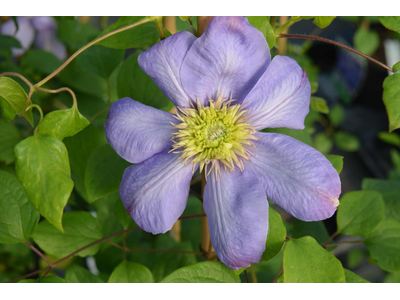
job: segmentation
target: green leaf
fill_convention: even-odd
[[[5,35],[1,35],[0,33],[0,48],[4,49],[15,48],[22,48],[22,47],[19,41],[15,38],[11,36]]]
[[[39,283],[67,283],[64,279],[57,276],[51,276],[53,275],[42,278],[40,278],[36,281]]]
[[[311,108],[318,112],[325,114],[328,114],[329,112],[329,108],[327,105],[326,100],[320,97],[311,96]]]
[[[364,255],[362,250],[360,249],[352,249],[347,255],[347,266],[352,269],[356,268],[360,264],[363,259],[363,257]]]
[[[270,49],[272,49],[273,48],[275,44],[276,36],[272,27],[269,22],[269,18],[266,16],[248,16],[247,18],[250,24],[256,28],[263,34],[266,39]]]
[[[160,282],[165,283],[240,283],[240,280],[239,276],[235,275],[234,271],[230,269],[220,262],[208,261],[199,263],[189,266],[181,268],[177,270],[165,278]]]
[[[86,200],[88,200],[84,183],[86,167],[90,156],[95,150],[105,143],[105,137],[103,141],[102,135],[98,129],[92,125],[89,125],[83,130],[77,134],[72,137],[67,138],[63,140],[68,150],[69,158],[72,169],[72,177],[75,183],[75,187],[81,196]]]
[[[396,133],[392,132],[393,133],[385,132],[380,132],[378,135],[379,139],[380,139],[385,142],[392,145],[400,147],[400,135]]]
[[[320,246],[314,238],[310,237],[305,237],[295,240],[289,240],[286,244],[284,249],[283,264],[284,283],[345,283],[345,276],[344,271],[340,262],[335,256]]]
[[[192,16],[179,16],[179,18],[183,21],[187,21],[192,19],[194,17]]]
[[[334,135],[334,139],[336,146],[342,150],[349,152],[353,152],[358,151],[359,147],[360,149],[360,144],[358,138],[354,135],[350,133],[342,131],[337,131]]]
[[[385,205],[382,197],[379,193],[372,191],[355,191],[347,193],[341,198],[339,207],[338,208],[337,217],[338,231],[347,235],[360,236],[366,235],[374,229],[384,217]]]
[[[383,100],[388,114],[389,120],[389,132],[390,132],[400,127],[400,74],[399,73],[388,76],[384,81],[383,84]]]
[[[52,136],[57,138],[62,141],[65,137],[69,137],[74,135],[81,131],[91,123],[84,117],[80,113],[76,105],[75,104],[72,108],[63,110],[58,110],[51,112],[47,114],[39,125],[39,134],[48,136]]]
[[[91,272],[84,268],[78,265],[74,264],[66,270],[65,276],[65,280],[69,283],[103,283],[103,281],[97,276],[91,273]]]
[[[325,156],[331,163],[338,173],[340,174],[343,168],[343,156],[338,155],[326,154]]]
[[[182,267],[188,266],[197,263],[196,258],[194,254],[174,253],[164,253],[159,256],[152,270],[155,282],[159,282],[165,277],[170,274],[174,271]],[[193,251],[192,245],[188,242],[185,242],[178,244],[169,249],[174,250]],[[165,249],[165,246],[162,248]]]
[[[64,231],[61,222],[64,206],[65,207],[72,191],[74,185],[70,175],[70,169],[67,150],[64,144],[56,138],[47,136],[34,135],[22,141],[14,147],[16,159],[16,173],[19,180],[24,187],[28,195],[29,199],[40,213],[44,217],[59,230]]]
[[[388,29],[400,33],[400,16],[383,16],[379,17],[380,22]]]
[[[15,158],[13,150],[14,147],[21,139],[19,135],[18,129],[12,124],[8,123],[1,119],[0,120],[0,162],[3,162],[7,164],[13,163],[15,160]]]
[[[91,41],[95,39],[95,37],[99,34],[98,30],[87,24],[82,24],[77,20],[73,19],[71,20],[63,18],[58,22],[57,35],[59,39],[67,45],[69,49],[73,52],[77,50]]]
[[[89,72],[93,73],[106,79],[108,79],[117,66],[122,62],[124,55],[125,51],[106,47],[97,45],[94,45],[85,51],[77,57],[77,61],[80,67],[84,69]]]
[[[155,84],[151,78],[139,67],[137,58],[139,54],[133,54],[122,65],[117,81],[117,89],[119,98],[129,97],[150,106],[168,111],[173,107],[172,103]]]
[[[353,272],[347,269],[344,269],[345,275],[346,283],[371,283]]]
[[[74,60],[59,74],[58,78],[61,82],[77,91],[104,99],[107,99],[108,95],[108,89],[107,80],[101,77],[96,74],[90,72],[80,66],[76,60]]]
[[[130,164],[117,155],[110,145],[105,145],[93,151],[88,161],[85,173],[85,186],[89,203],[93,202],[100,198],[118,191],[122,176],[124,171]]]
[[[114,270],[109,278],[108,283],[154,283],[153,277],[149,269],[141,264],[125,261],[121,262]]]
[[[0,106],[2,115],[5,121],[9,122],[14,119],[16,114],[20,115],[24,109],[27,99],[27,95],[24,90],[17,82],[12,79],[4,76],[0,78]],[[25,112],[23,116],[27,119],[33,127],[33,121],[32,110],[30,110]]]
[[[344,122],[345,118],[345,112],[341,105],[334,105],[330,110],[328,117],[330,121],[334,126],[338,126],[342,124]]]
[[[388,274],[387,275],[384,280],[384,283],[400,283],[400,272],[397,272]]]
[[[124,206],[121,199],[120,200],[118,196],[117,202],[116,200],[114,207],[114,212],[120,224],[122,225],[123,229],[127,229],[135,226],[135,223],[130,215],[129,215]]]
[[[39,220],[39,214],[29,200],[24,189],[15,176],[4,171],[0,171],[0,243],[5,244],[10,244],[23,242],[29,238],[34,230]]]
[[[383,220],[366,238],[364,242],[371,255],[372,258],[377,261],[379,267],[386,271],[393,272],[400,271],[400,222],[393,220]]]
[[[400,188],[399,181],[395,180],[386,180],[365,178],[362,183],[362,189],[366,191],[374,191],[379,192],[382,196],[385,203],[385,219],[394,219],[400,222]]]
[[[65,213],[63,217],[64,233],[60,232],[47,221],[40,222],[32,237],[39,247],[47,253],[59,258],[64,257],[85,246],[101,238],[102,238],[101,228],[98,222],[90,213],[82,211],[74,211]],[[96,244],[76,254],[77,255],[83,257],[96,254],[100,247],[100,244]]]
[[[101,45],[112,48],[120,49],[137,48],[152,45],[158,41],[159,39],[158,31],[154,22],[149,22],[133,28],[114,35],[98,43],[98,45]],[[100,37],[110,32],[123,27],[134,23],[139,21],[145,17],[137,16],[123,16],[118,19],[118,21],[106,28],[100,35]]]
[[[314,18],[314,19],[313,23],[319,27],[321,28],[325,28],[325,27],[329,26],[336,17],[334,16],[316,16],[308,17],[302,16],[301,18],[305,19],[309,19]]]
[[[323,153],[329,153],[331,150],[333,146],[333,141],[324,133],[320,133],[316,135],[315,136],[314,143],[317,150]]]
[[[286,228],[283,223],[282,219],[279,213],[274,210],[270,207],[269,210],[269,227],[266,244],[266,249],[262,256],[261,261],[267,261],[274,257],[281,249],[286,239]]]
[[[61,65],[61,61],[52,53],[39,49],[33,49],[26,52],[21,60],[21,64],[22,68],[26,69],[30,69],[37,72],[41,74],[45,74],[46,75],[51,73],[55,70]]]
[[[329,235],[322,221],[314,222],[306,222],[296,219],[294,219],[293,226],[293,230],[292,232],[293,238],[300,238],[304,236],[310,236],[314,238],[319,244],[325,244],[329,238]]]
[[[392,70],[393,68],[393,73],[398,73],[400,70],[400,61],[398,62],[397,63],[393,65]]]
[[[376,31],[359,28],[356,32],[354,36],[354,45],[357,50],[367,55],[371,55],[374,54],[377,49],[379,45],[379,36],[377,32]]]
[[[17,282],[20,283],[67,283],[64,279],[57,276],[49,275],[51,276],[45,276],[47,277],[36,279],[38,280],[32,279],[24,279]]]

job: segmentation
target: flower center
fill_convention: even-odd
[[[180,159],[187,163],[193,163],[193,169],[198,162],[202,172],[204,168],[207,176],[214,168],[218,175],[222,167],[234,172],[236,166],[243,171],[243,161],[248,160],[251,155],[250,148],[255,148],[252,141],[258,139],[255,135],[256,131],[249,123],[244,123],[247,119],[246,112],[248,111],[242,109],[242,104],[237,104],[231,105],[234,100],[229,100],[223,99],[219,96],[217,100],[209,99],[210,105],[205,108],[198,100],[196,105],[191,108],[178,108],[176,119],[181,122],[173,126],[179,130],[173,136],[174,145],[172,150],[176,153],[181,153]]]

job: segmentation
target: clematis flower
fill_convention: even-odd
[[[158,43],[138,57],[139,65],[177,107],[177,115],[150,107],[128,98],[119,99],[111,106],[105,128],[107,139],[110,144],[121,157],[134,164],[125,170],[120,187],[120,196],[127,211],[143,230],[156,234],[168,232],[184,210],[189,192],[192,174],[198,169],[206,173],[207,182],[204,191],[203,206],[208,219],[211,241],[220,260],[230,268],[236,270],[258,262],[264,252],[268,230],[268,198],[273,201],[295,217],[304,221],[317,221],[331,217],[336,210],[341,189],[338,173],[324,155],[295,139],[281,134],[258,132],[265,128],[284,127],[294,129],[303,129],[310,102],[310,85],[306,74],[294,60],[288,57],[276,56],[271,62],[269,49],[264,36],[243,17],[213,17],[206,32],[198,39],[189,32],[179,32]]]

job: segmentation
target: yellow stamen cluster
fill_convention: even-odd
[[[220,95],[217,100],[209,100],[210,105],[205,107],[197,100],[197,104],[190,108],[178,108],[176,118],[180,123],[172,125],[179,130],[173,136],[174,145],[171,151],[175,153],[181,153],[180,159],[186,164],[193,163],[193,170],[198,163],[202,172],[204,168],[207,176],[214,169],[219,176],[222,167],[230,171],[234,171],[236,165],[242,172],[244,167],[243,162],[251,156],[250,148],[256,149],[252,141],[258,139],[255,135],[256,131],[250,124],[245,122],[247,119],[246,113],[241,104],[237,104],[231,105],[234,100],[230,100],[222,99]]]

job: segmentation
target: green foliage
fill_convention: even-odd
[[[110,283],[154,283],[153,277],[149,269],[144,266],[140,264],[126,261],[124,261],[116,267],[112,273],[108,281]]]
[[[130,165],[127,162],[117,155],[110,145],[104,145],[94,151],[89,157],[85,173],[85,187],[89,203],[93,202],[102,197],[109,195],[118,191],[124,170]]]
[[[345,283],[345,276],[343,268],[339,260],[332,254],[324,249],[311,237],[305,237],[295,240],[289,240],[286,244],[284,249],[283,268],[284,283],[295,283],[299,282],[306,283]]]
[[[117,89],[119,98],[129,97],[144,104],[168,111],[173,107],[172,103],[155,84],[152,80],[140,67],[137,60],[139,54],[133,54],[126,60],[124,62],[119,73],[117,81]]]
[[[394,73],[398,73],[400,70],[400,62],[396,62],[398,63],[394,64],[392,68]]]
[[[21,61],[21,67],[26,70],[28,70],[42,74],[46,75],[51,73],[55,70],[61,65],[61,61],[53,54],[40,49],[33,49],[26,52]]]
[[[344,122],[345,118],[345,112],[342,106],[338,105],[334,105],[330,110],[328,117],[330,121],[334,126],[338,126],[342,124]]]
[[[64,279],[57,276],[50,275],[42,278],[36,279],[38,280],[32,279],[24,279],[17,282],[19,283],[67,283]]]
[[[339,207],[338,208],[337,217],[338,231],[347,235],[360,236],[366,235],[372,231],[382,220],[384,218],[385,210],[385,205],[381,195],[379,193],[372,191],[355,191],[346,194],[341,198]]]
[[[75,183],[75,187],[81,196],[86,200],[88,200],[85,185],[85,177],[86,169],[89,159],[89,158],[94,151],[95,150],[105,143],[105,137],[103,137],[99,130],[92,125],[89,125],[83,130],[77,134],[72,137],[64,139],[64,142],[67,148],[70,162],[72,169],[72,177]]]
[[[365,178],[362,183],[362,189],[366,191],[374,191],[379,192],[382,196],[385,203],[385,219],[392,219],[400,221],[400,186],[399,181],[395,180],[387,180],[375,179]]]
[[[15,160],[15,156],[13,150],[14,146],[20,141],[20,136],[17,128],[13,125],[4,121],[4,120],[0,119],[0,162],[3,162],[7,164],[13,163]]]
[[[328,114],[329,112],[329,108],[327,105],[326,100],[320,97],[311,96],[311,108],[318,112],[325,114]]]
[[[101,238],[102,238],[101,228],[98,222],[90,213],[82,211],[72,211],[64,214],[63,219],[64,233],[59,231],[46,220],[39,223],[32,237],[39,246],[42,249],[47,253],[59,258],[66,256],[83,247]],[[100,247],[100,243],[95,245],[77,253],[76,255],[83,257],[96,254]]]
[[[39,214],[29,200],[23,187],[14,175],[0,170],[0,243],[6,244],[10,244],[24,242],[30,237],[36,226],[39,220]]]
[[[56,138],[48,136],[43,136],[37,134],[24,140],[15,146],[16,166],[16,173],[19,180],[24,187],[28,195],[29,199],[40,213],[44,217],[59,230],[63,231],[63,227],[61,221],[64,208],[72,191],[74,185],[70,175],[70,169],[67,150],[64,144]]]
[[[17,82],[12,79],[8,77],[0,77],[0,105],[2,116],[5,121],[9,122],[14,119],[16,114],[20,115],[24,109],[27,99],[27,95],[25,91]],[[23,116],[27,119],[33,127],[33,120],[32,111],[30,110],[25,112]]]
[[[320,133],[316,135],[314,140],[315,148],[319,151],[325,154],[330,152],[333,146],[333,141],[324,133]]]
[[[62,141],[65,137],[69,137],[75,135],[91,123],[87,119],[80,114],[76,105],[75,105],[70,109],[62,110],[58,110],[51,112],[47,114],[39,125],[39,134],[43,135],[52,136],[57,138]]]
[[[269,17],[265,16],[248,16],[247,18],[250,24],[256,28],[263,34],[266,39],[270,49],[274,48],[276,37],[274,31],[269,21]]]
[[[319,244],[325,244],[329,238],[329,235],[322,221],[314,222],[305,222],[294,218],[292,236],[294,238],[300,238],[306,236],[310,236],[314,238]]]
[[[359,276],[353,272],[347,269],[344,269],[345,276],[346,282],[347,283],[369,283],[369,281],[368,281],[363,278]]]
[[[220,262],[207,261],[199,263],[189,266],[181,268],[177,270],[165,278],[160,282],[165,283],[240,283],[240,279],[238,275],[235,275],[234,271],[233,271]]]
[[[97,276],[91,273],[91,272],[84,268],[78,265],[74,264],[67,269],[65,275],[65,280],[69,283],[102,283],[103,281]]]
[[[270,207],[269,210],[269,228],[268,232],[266,245],[266,249],[261,259],[263,261],[267,261],[274,257],[281,249],[286,239],[286,228],[283,223],[282,219],[279,213],[278,213]]]
[[[329,154],[325,154],[326,158],[328,159],[339,174],[340,174],[343,168],[343,156]]]
[[[70,51],[74,52],[92,40],[98,35],[99,31],[91,26],[87,24],[81,24],[78,20],[72,19],[68,19],[62,18],[58,23],[57,34],[59,39],[66,44]]]
[[[395,31],[399,33],[400,33],[400,17],[398,16],[381,16],[383,17],[379,17],[380,22],[384,25],[387,29]]]
[[[325,27],[329,26],[336,17],[334,16],[303,16],[300,18],[306,19],[310,19],[314,18],[314,19],[313,23],[319,27],[321,28],[325,28]]]
[[[122,49],[135,48],[147,46],[156,43],[159,38],[158,32],[154,22],[149,22],[133,28],[122,32],[112,36],[98,43],[98,45],[102,45],[108,47],[118,49]],[[140,21],[144,17],[136,16],[126,16],[124,17],[120,17],[118,21],[106,28],[100,35],[100,37],[110,32],[123,27]]]
[[[95,74],[106,79],[108,79],[117,66],[122,62],[124,55],[125,51],[116,49],[109,48],[102,46],[95,45],[91,47],[78,56],[77,59],[78,64],[87,71],[91,73]]]
[[[394,74],[387,77],[386,78],[383,83],[383,100],[388,114],[389,120],[389,132],[390,132],[400,127],[400,74]]]
[[[392,132],[393,133],[385,132],[380,132],[378,135],[378,136],[381,140],[385,142],[393,145],[396,146],[400,147],[400,135],[396,133]]]
[[[342,131],[337,131],[334,136],[334,139],[336,146],[342,150],[349,152],[354,152],[359,150],[360,146],[359,140],[358,140],[357,136],[354,135],[350,133]]]
[[[195,264],[197,261],[195,254],[179,253],[162,253],[157,255],[154,255],[155,263],[152,269],[152,273],[154,277],[154,282],[159,282],[165,277],[170,274],[174,271],[180,268]],[[166,236],[160,236],[157,242],[157,248],[169,250],[195,251],[194,250],[190,242],[176,243],[170,236],[164,235]],[[171,246],[167,246],[170,244]]]
[[[379,45],[379,36],[377,32],[376,31],[359,28],[356,32],[354,36],[354,45],[356,49],[363,53],[367,55],[371,55],[374,54],[377,49]]]
[[[371,255],[372,258],[377,261],[379,267],[386,271],[393,272],[400,271],[400,222],[393,220],[384,220],[367,236],[364,242]]]

